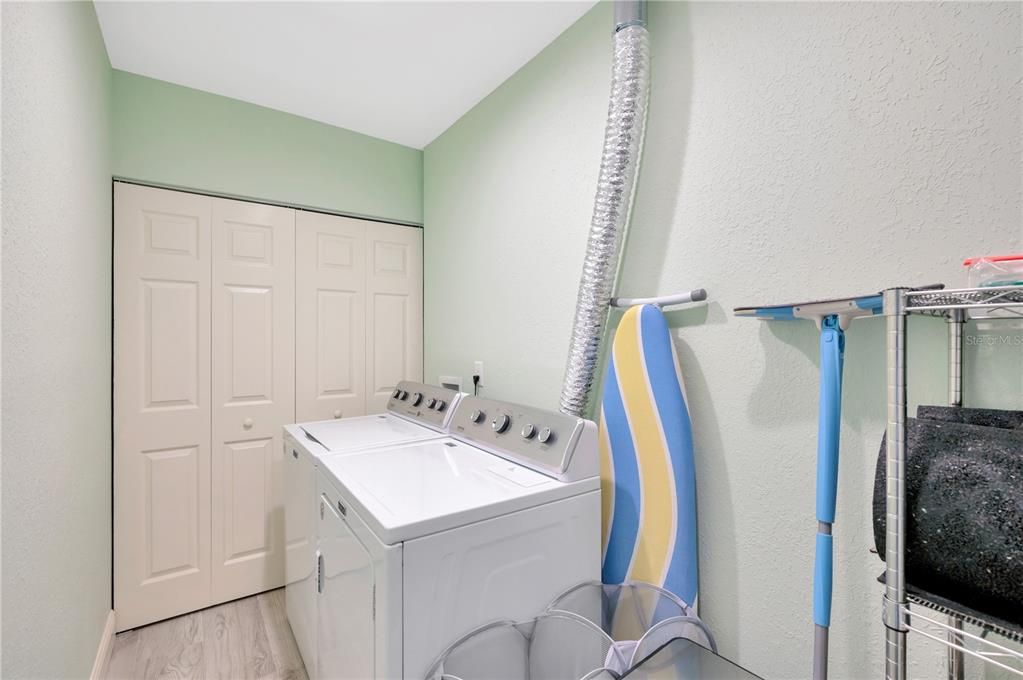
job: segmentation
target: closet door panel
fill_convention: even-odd
[[[365,230],[365,223],[351,218],[300,211],[296,214],[296,393],[297,421],[304,422],[365,414]]]
[[[212,397],[213,407],[212,498],[212,602],[221,602],[284,585],[283,426],[295,421],[294,378],[294,210],[223,199],[212,199],[213,262]]]
[[[115,187],[114,278],[114,595],[118,630],[128,629],[206,606],[210,596],[210,289],[211,283],[210,198],[190,194],[117,183]]]
[[[422,229],[375,223],[367,228],[366,248],[367,256],[367,314],[366,389],[368,413],[383,412],[397,382],[404,379],[421,381],[423,369],[422,343],[423,311]]]
[[[117,183],[115,187],[114,358],[114,579],[119,631],[279,586],[284,584],[283,425],[290,423],[380,412],[399,379],[422,379],[422,230],[354,219]]]

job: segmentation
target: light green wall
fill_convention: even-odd
[[[92,3],[4,3],[2,9],[2,265],[3,269],[2,342],[2,678],[88,678],[111,603],[111,480],[110,425],[111,295],[110,68]]]
[[[113,171],[116,176],[141,181],[316,208],[400,222],[422,224],[422,155],[421,151],[271,109],[116,70],[113,77]]]
[[[622,296],[646,296],[707,287],[709,305],[669,312],[691,408],[697,450],[702,610],[724,653],[769,678],[803,678],[809,675],[818,336],[810,323],[765,323],[733,318],[732,307],[870,292],[892,285],[935,282],[964,285],[961,257],[1023,249],[1021,222],[1021,113],[1020,8],[1019,4],[843,3],[676,3],[650,6],[653,85],[642,172],[618,290]],[[485,360],[486,395],[556,408],[595,186],[609,85],[611,8],[602,3],[425,149],[426,378],[471,375],[473,360]],[[881,677],[883,635],[876,578],[883,564],[872,554],[871,493],[884,416],[883,321],[857,320],[848,335],[831,659],[835,679]],[[968,344],[968,401],[1023,409],[1023,345],[995,348]],[[944,397],[943,322],[914,319],[911,400],[941,403]],[[943,653],[918,640],[911,651],[912,677],[943,677]],[[972,325],[969,336],[1021,338],[1020,326],[995,331]]]

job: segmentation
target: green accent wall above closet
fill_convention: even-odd
[[[414,224],[422,224],[423,163],[421,151],[271,109],[118,70],[113,71],[113,173],[117,177],[149,183],[188,188]]]

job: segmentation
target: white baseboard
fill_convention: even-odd
[[[100,641],[92,670],[90,676],[90,680],[103,680],[106,676],[113,645],[115,630],[115,614],[112,609],[108,614]]]

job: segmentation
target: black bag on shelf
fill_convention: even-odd
[[[1015,411],[1005,410],[919,405],[917,411],[917,419],[936,420],[1007,429],[1023,429],[1023,411]]]
[[[1023,427],[1023,412],[920,406],[917,419],[906,419],[906,492],[907,514],[906,541],[906,584],[977,611],[1017,625],[1023,625]],[[875,542],[882,560],[885,552],[885,442],[883,438],[876,469],[873,509]]]

